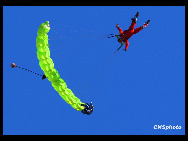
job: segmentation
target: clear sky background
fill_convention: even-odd
[[[9,7],[5,6],[3,9],[3,134],[8,135],[117,135],[181,135],[185,134],[185,7],[163,6],[134,6],[84,6],[42,7],[38,6],[24,7],[14,6]],[[49,20],[51,29],[49,33],[49,41],[51,56],[58,71],[62,79],[64,79],[67,85],[82,102],[88,103],[92,101],[95,107],[93,113],[89,116],[77,111],[64,101],[55,90],[47,79],[43,80],[38,76],[24,70],[17,68],[12,69],[10,65],[14,63],[19,66],[29,69],[37,73],[42,74],[37,57],[36,38],[39,25],[45,22]],[[150,24],[138,34],[132,36],[129,40],[130,45],[126,53],[121,48],[115,55],[114,52],[120,45],[115,38],[106,39],[106,35],[111,33],[118,34],[118,30],[114,27],[118,24],[124,30],[129,28],[132,19],[138,10],[140,13],[136,27],[143,25],[147,20],[151,20]],[[171,130],[158,130],[154,129],[154,125],[181,126],[181,129]]]

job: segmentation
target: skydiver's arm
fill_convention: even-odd
[[[119,34],[123,34],[123,30],[119,27],[119,24],[116,25],[116,26],[119,31]]]
[[[128,39],[125,43],[126,46],[125,47],[126,51],[129,45]]]

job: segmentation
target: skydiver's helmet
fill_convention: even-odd
[[[89,115],[93,112],[94,106],[92,103],[92,101],[90,104],[87,103],[83,104],[80,105],[85,107],[86,108],[81,111],[84,115],[85,114]]]
[[[124,42],[121,37],[120,39],[119,37],[118,42],[121,43],[121,46],[124,45]],[[126,43],[125,42],[125,44],[126,44]]]

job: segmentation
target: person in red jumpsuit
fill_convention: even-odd
[[[132,17],[132,21],[131,25],[128,30],[124,30],[124,32],[119,26],[119,24],[116,25],[117,29],[119,30],[120,38],[118,38],[118,42],[120,42],[122,44],[123,41],[125,44],[125,49],[124,49],[126,52],[129,45],[128,39],[134,34],[138,33],[139,32],[144,28],[147,27],[150,21],[149,19],[144,25],[143,25],[135,29],[134,28],[136,24],[137,18],[139,15],[138,11],[133,19]]]

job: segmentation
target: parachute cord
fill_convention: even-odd
[[[56,38],[56,40],[59,39],[68,39],[68,38],[64,36],[60,33],[52,29],[51,29],[53,32],[57,34],[60,38]],[[50,40],[52,40],[51,38]]]
[[[16,65],[13,63],[11,65],[12,68],[17,67],[24,70],[31,72],[37,75],[42,77],[42,80],[46,78],[46,76],[44,75],[39,74],[32,71],[28,69],[24,68],[21,67]]]
[[[28,69],[17,66],[18,68],[23,69],[25,70],[33,73],[40,76],[44,76],[40,74],[38,74]]]
[[[69,33],[67,36],[67,34],[63,35],[61,34],[63,33],[58,33],[57,31],[53,30],[51,30],[59,36],[61,37],[59,38],[65,39],[76,38],[76,39],[80,38],[81,39],[85,38],[90,39],[104,39],[106,38],[106,34],[104,33],[100,33],[90,30],[85,29],[85,28],[67,25],[64,25],[64,28],[60,28],[56,27],[58,31],[59,30],[62,30]],[[69,32],[75,33],[73,34],[69,34],[71,33]],[[72,37],[69,36],[74,36]],[[57,37],[56,39],[58,39]]]

